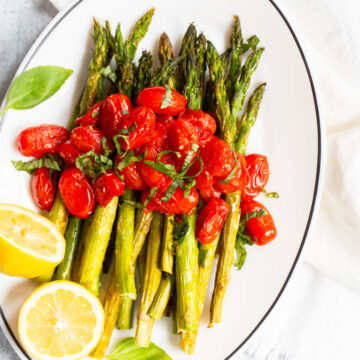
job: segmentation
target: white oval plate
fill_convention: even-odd
[[[225,302],[222,323],[211,329],[207,328],[210,295],[206,301],[205,313],[197,340],[195,359],[218,359],[230,357],[247,341],[271,310],[287,283],[299,257],[313,214],[318,188],[321,157],[321,129],[315,94],[309,70],[299,44],[287,20],[271,0],[229,0],[225,1],[205,0],[196,1],[188,0],[173,2],[162,0],[124,2],[116,0],[81,0],[75,2],[68,8],[57,15],[30,50],[19,69],[18,73],[38,65],[57,65],[73,69],[74,73],[57,94],[34,109],[21,111],[10,111],[2,118],[0,137],[0,202],[14,203],[36,210],[29,192],[29,176],[14,169],[9,161],[21,158],[15,149],[14,140],[19,132],[26,127],[46,123],[66,125],[86,78],[92,43],[91,37],[92,15],[102,21],[109,19],[113,27],[120,20],[125,37],[137,19],[153,5],[157,8],[149,31],[138,49],[147,48],[156,53],[158,38],[163,31],[167,32],[178,50],[183,35],[190,22],[195,22],[199,31],[204,31],[207,38],[212,40],[220,51],[224,50],[234,14],[240,15],[245,38],[256,33],[266,50],[252,81],[251,89],[261,82],[266,81],[268,85],[256,125],[251,132],[248,153],[255,152],[266,154],[269,159],[271,175],[267,189],[280,192],[280,200],[260,198],[272,213],[277,224],[278,234],[276,241],[264,247],[251,246],[243,271],[233,271]],[[26,296],[36,287],[35,281],[8,277],[0,274],[0,300],[2,325],[12,344],[22,359],[30,359],[18,343],[17,320],[19,309]],[[171,334],[171,320],[163,319],[155,325],[152,340],[167,351],[175,360],[188,358],[179,350],[179,337]],[[121,337],[133,335],[132,331],[126,332],[114,331],[110,349]]]

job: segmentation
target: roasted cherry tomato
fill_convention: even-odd
[[[41,157],[48,153],[53,154],[58,154],[61,143],[67,140],[69,136],[68,131],[64,127],[56,125],[49,125],[45,124],[40,126],[30,127],[22,131],[19,135],[17,139],[17,148],[21,155],[31,157]]]
[[[112,139],[116,135],[118,135],[120,128],[120,123],[122,118],[129,113],[132,109],[132,105],[130,99],[126,96],[120,93],[111,95],[105,99],[105,102],[101,111],[100,122],[100,127],[104,134],[108,139]]]
[[[73,145],[83,152],[87,152],[92,150],[98,153],[103,153],[104,151],[102,143],[103,134],[101,130],[91,126],[81,126],[73,129],[70,135],[70,138]]]
[[[200,190],[200,196],[202,200],[206,203],[210,202],[212,199],[216,199],[221,197],[222,193],[218,190],[213,187],[215,186],[212,186],[206,189]]]
[[[38,168],[34,173],[31,180],[31,190],[34,201],[40,209],[50,211],[54,201],[56,193],[56,174],[55,170],[52,178],[50,175],[51,171],[47,168]]]
[[[191,150],[192,143],[198,143],[199,139],[198,134],[196,130],[196,127],[186,120],[180,118],[171,124],[169,131],[169,142],[172,150],[178,151],[184,154]]]
[[[156,117],[154,113],[150,108],[146,107],[140,107],[140,106],[133,109],[128,115],[124,116],[121,121],[120,130],[125,130],[130,128],[135,127],[135,128],[126,133],[127,141],[121,138],[118,140],[123,150],[129,149],[133,149],[141,146],[149,142],[153,131],[155,126]]]
[[[249,200],[255,197],[260,193],[261,189],[265,187],[268,181],[269,177],[269,166],[268,161],[266,156],[258,154],[251,154],[246,156],[247,170],[249,175],[249,179],[245,188],[242,193],[242,199]]]
[[[166,91],[165,86],[156,86],[143,89],[139,94],[136,101],[138,106],[145,106],[150,108],[157,114],[163,114],[175,116],[181,113],[185,109],[187,102],[185,98],[181,94],[176,91],[172,89],[171,92],[171,99],[169,99],[169,105],[162,108],[163,101],[166,101],[165,96]]]
[[[201,168],[201,164],[199,160],[197,159],[196,159],[188,171],[186,175],[189,176],[195,177],[196,181],[196,187],[200,190],[204,190],[208,189],[213,186],[214,182],[214,178],[213,177],[208,171],[204,169],[200,172]]]
[[[154,169],[142,161],[138,166],[139,172],[144,182],[151,188],[156,187],[160,190],[166,190],[170,185],[174,181],[170,177],[161,172]],[[144,160],[149,160],[157,163],[157,157],[161,149],[151,146],[147,147],[147,152],[146,156]],[[168,154],[161,157],[161,161],[167,164],[175,165],[176,161],[172,154]]]
[[[168,123],[160,123],[156,122],[155,126],[153,131],[148,145],[153,147],[159,150],[159,152],[162,151],[169,149],[169,130],[172,124]]]
[[[64,159],[67,164],[74,165],[77,157],[81,155],[82,153],[78,148],[74,146],[70,140],[67,140],[60,145],[59,153],[62,158]]]
[[[94,193],[90,183],[85,175],[78,169],[74,167],[69,167],[64,170],[61,176],[59,183],[59,190],[65,205],[71,214],[80,218],[84,219],[89,217],[92,213],[94,209],[95,203],[94,197]]]
[[[169,201],[165,202],[160,199],[165,193],[160,191],[150,200],[144,211],[158,211],[168,215],[175,214],[187,214],[198,204],[199,196],[195,188],[192,188],[189,195],[186,197],[184,197],[184,191],[178,187],[173,194]],[[143,191],[143,202],[145,201],[151,190]]]
[[[253,242],[257,245],[264,245],[273,240],[277,236],[277,231],[272,217],[269,211],[265,207],[265,206],[258,202],[253,200],[245,200],[241,202],[241,218],[243,218],[247,212],[248,213],[261,210],[261,209],[265,210],[267,214],[261,217],[255,217],[249,220],[245,224],[246,234],[250,236]]]
[[[200,155],[204,163],[204,169],[208,171],[211,175],[219,177],[226,177],[236,165],[233,152],[230,146],[224,141],[213,135],[211,138],[200,151]]]
[[[95,200],[103,207],[107,206],[114,196],[120,196],[124,193],[125,187],[124,183],[116,174],[113,170],[107,170],[106,174],[100,174],[95,181],[94,186],[94,190]]]
[[[125,186],[130,189],[135,190],[144,190],[148,187],[146,183],[142,178],[140,174],[139,167],[140,162],[133,162],[127,166],[123,169],[122,173],[124,177]],[[116,157],[116,161],[117,165],[122,159],[121,156],[117,155]]]
[[[157,123],[166,124],[170,124],[176,121],[176,120],[173,116],[164,114],[158,114],[156,117],[156,119]]]
[[[105,101],[100,101],[92,106],[88,112],[84,115],[76,119],[76,125],[81,126],[99,126],[101,112]]]
[[[200,145],[203,145],[212,137],[210,136],[216,132],[216,122],[214,118],[208,114],[201,110],[193,110],[186,108],[183,113],[179,114],[178,120],[183,119],[189,122],[194,126],[197,133]]]
[[[226,180],[226,177],[221,178],[217,178],[216,177],[214,187],[223,193],[231,193],[237,191],[242,191],[245,187],[249,180],[249,176],[246,167],[246,162],[244,157],[241,153],[237,152],[236,154],[237,160],[239,165],[234,174],[231,178],[227,183],[221,183]]]
[[[200,243],[204,244],[208,244],[214,241],[221,231],[223,225],[228,214],[230,210],[230,206],[224,200],[220,199],[213,199],[205,205],[199,214],[197,219],[196,226],[196,235]]]

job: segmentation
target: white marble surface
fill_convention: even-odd
[[[26,53],[43,29],[56,14],[57,10],[46,0],[0,0],[1,25],[0,38],[0,99],[2,100],[16,70]],[[1,329],[0,330],[0,360],[18,360],[18,357],[7,341]]]

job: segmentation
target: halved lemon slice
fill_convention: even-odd
[[[46,218],[34,212],[16,205],[8,204],[0,204],[0,271],[8,275],[25,277],[29,278],[38,276],[50,271],[63,260],[65,249],[65,240],[53,223]]]
[[[54,281],[41,286],[30,295],[21,308],[19,318],[19,333],[21,341],[27,351],[38,360],[73,360],[85,357],[93,350],[99,341],[104,325],[104,311],[99,299],[82,286],[71,281]]]

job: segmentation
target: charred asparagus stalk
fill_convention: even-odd
[[[216,111],[219,121],[222,138],[231,146],[235,148],[238,127],[237,122],[238,115],[242,108],[244,101],[245,95],[250,83],[250,77],[256,68],[262,53],[263,49],[255,50],[248,58],[245,64],[240,69],[240,60],[238,55],[242,50],[242,40],[239,20],[236,16],[231,37],[231,56],[229,56],[229,73],[227,73],[223,63],[213,44],[208,41],[207,61],[210,73],[210,77],[214,87],[216,100]],[[239,225],[239,219],[240,215],[239,210],[241,195],[240,191],[225,195],[225,199],[230,206],[230,212],[227,217],[223,230],[220,243],[219,258],[216,275],[215,286],[212,299],[210,314],[210,322],[209,326],[221,321],[222,311],[226,291],[230,278],[231,269],[233,262],[236,236]]]

